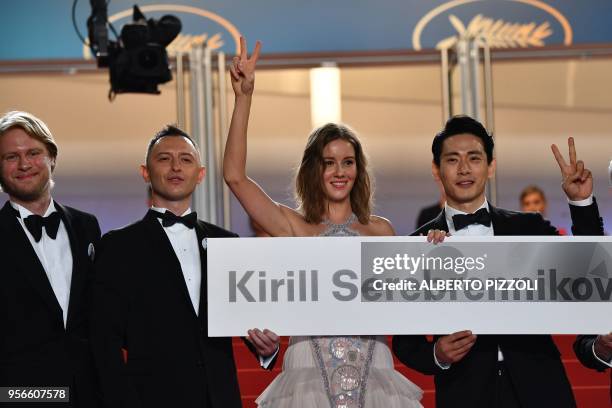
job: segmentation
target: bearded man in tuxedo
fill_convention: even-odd
[[[14,403],[15,407],[98,407],[95,375],[89,343],[89,304],[95,248],[100,238],[100,228],[94,216],[61,204],[52,197],[52,175],[57,162],[58,147],[47,125],[41,120],[28,112],[12,111],[0,117],[0,185],[9,198],[0,211],[0,258],[2,265],[0,272],[0,386],[22,389],[26,387],[68,387],[69,403],[35,402],[30,405],[26,402]]]

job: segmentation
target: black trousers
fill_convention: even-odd
[[[503,362],[498,362],[498,367],[496,386],[496,395],[495,408],[520,408],[521,406],[514,386],[511,378],[507,371]]]

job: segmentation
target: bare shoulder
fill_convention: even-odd
[[[371,235],[382,236],[395,236],[395,231],[390,221],[383,217],[375,215],[371,215],[369,225],[368,225],[371,229]]]
[[[288,221],[291,227],[292,232],[290,236],[307,236],[316,235],[316,226],[311,224],[307,223],[303,215],[297,210],[289,207],[283,204],[278,204],[281,211]]]
[[[288,219],[295,220],[303,219],[303,217],[297,210],[280,203],[277,203],[280,209],[284,216],[288,218]]]

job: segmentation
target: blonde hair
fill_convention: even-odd
[[[21,111],[9,111],[0,118],[0,137],[4,135],[8,130],[15,128],[19,128],[26,132],[31,137],[39,141],[45,145],[51,158],[56,159],[58,152],[58,147],[50,130],[44,122],[30,113]],[[52,169],[53,169],[55,165],[54,163]]]

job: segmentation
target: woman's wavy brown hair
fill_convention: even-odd
[[[373,188],[368,171],[366,158],[361,143],[353,130],[344,125],[329,123],[312,131],[309,137],[296,175],[296,200],[305,219],[309,223],[319,224],[327,211],[327,197],[324,190],[322,179],[325,165],[323,157],[323,150],[328,143],[339,139],[348,141],[354,147],[357,172],[357,176],[350,194],[350,200],[352,209],[361,224],[369,224],[372,206],[372,192]]]

